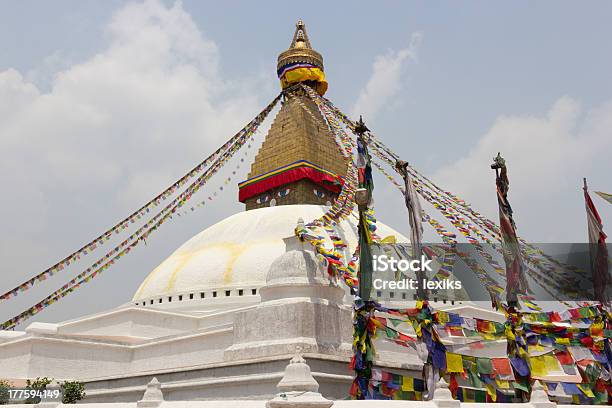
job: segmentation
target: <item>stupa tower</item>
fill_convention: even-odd
[[[276,205],[307,204],[327,204],[332,202],[339,192],[347,165],[346,161],[339,151],[332,135],[316,106],[304,93],[298,84],[303,83],[310,86],[322,95],[326,92],[328,83],[325,78],[322,55],[312,48],[304,23],[298,20],[290,48],[278,56],[277,72],[282,86],[287,92],[280,109],[253,163],[247,180],[239,184],[239,199],[246,204],[247,210]]]

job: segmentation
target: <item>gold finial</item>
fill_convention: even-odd
[[[312,49],[309,39],[307,34],[305,25],[301,19],[299,19],[296,24],[296,29],[291,43],[289,48],[292,49],[299,48],[303,48]]]
[[[297,62],[305,62],[310,63],[322,69],[323,69],[323,59],[321,55],[312,48],[307,32],[306,27],[303,21],[300,18],[295,25],[295,30],[289,49],[288,49],[279,55],[278,60],[277,69],[281,69],[284,65]]]

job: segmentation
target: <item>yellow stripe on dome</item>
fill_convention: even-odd
[[[232,275],[233,267],[236,262],[247,246],[248,245],[225,242],[207,246],[197,251],[182,255],[178,265],[173,269],[164,294],[168,294],[172,292],[178,279],[180,274],[188,262],[192,260],[195,256],[199,256],[202,251],[209,250],[213,247],[218,247],[217,251],[223,251],[227,253],[228,258],[223,275],[223,280],[225,284],[231,283],[233,277]]]
[[[242,244],[227,244],[228,248],[226,248],[230,251],[229,258],[223,276],[224,283],[227,285],[231,283],[233,276],[233,269],[234,265],[242,253],[243,253],[246,246]]]
[[[190,253],[182,256],[180,261],[176,267],[173,270],[167,285],[166,288],[166,293],[168,293],[173,289],[177,279],[179,272],[181,272],[185,265],[194,257],[195,253]]]

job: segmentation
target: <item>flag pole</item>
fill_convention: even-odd
[[[508,199],[509,182],[506,163],[499,152],[490,168],[495,169],[497,195],[499,208],[500,228],[504,258],[506,269],[506,300],[507,306],[504,310],[506,317],[505,330],[507,345],[507,357],[516,364],[526,365],[527,353],[527,345],[523,328],[522,316],[518,299],[518,294],[525,294],[528,289],[527,283],[524,273],[519,244],[513,217],[513,212]],[[516,381],[522,383],[525,389],[529,390],[531,385],[531,374],[524,376],[517,376]],[[517,396],[525,402],[529,401],[530,393],[517,389]]]
[[[583,188],[587,218],[587,226],[589,241],[589,249],[592,279],[593,283],[594,299],[599,302],[602,306],[609,307],[611,294],[609,288],[612,283],[612,279],[609,272],[608,253],[605,241],[607,237],[603,230],[602,221],[588,191],[587,179],[583,177]]]
[[[375,304],[370,299],[373,268],[373,263],[370,245],[373,242],[367,221],[367,212],[371,204],[373,187],[371,164],[365,133],[369,131],[361,117],[356,124],[354,131],[357,136],[357,154],[358,188],[355,193],[355,201],[358,206],[359,216],[358,232],[359,236],[359,261],[358,280],[359,284],[357,296],[355,296],[353,323],[353,350],[354,354],[351,366],[355,372],[355,376],[350,394],[355,398],[360,400],[372,398],[369,391],[369,385],[372,374],[374,355],[371,318],[375,310]]]
[[[405,204],[408,211],[410,229],[411,231],[411,242],[413,259],[421,259],[423,254],[422,247],[422,236],[423,232],[422,221],[422,211],[418,197],[415,192],[408,170],[408,163],[398,159],[395,165],[397,171],[403,179],[404,183],[404,188]],[[423,284],[427,278],[425,272],[419,269],[415,272],[418,283],[417,288],[417,300],[428,300],[428,294]]]
[[[371,159],[369,154],[367,141],[364,136],[368,129],[360,116],[359,120],[356,124],[354,131],[357,136],[357,140],[358,156],[357,160],[358,174],[358,188],[355,195],[355,199],[358,206],[359,216],[358,233],[359,231],[359,269],[358,273],[359,287],[359,297],[364,301],[369,301],[371,288],[373,263],[370,245],[372,242],[371,234],[366,219],[366,214],[371,204],[373,187],[373,183],[371,167]]]

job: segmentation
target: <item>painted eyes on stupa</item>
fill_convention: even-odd
[[[267,195],[263,195],[257,198],[256,202],[257,204],[261,204],[265,203],[269,201],[271,197],[270,196],[266,194]]]
[[[315,196],[319,198],[323,198],[325,197],[325,193],[324,192],[317,189],[313,189],[313,192]]]
[[[277,192],[277,194],[279,198],[283,198],[287,196],[290,193],[291,189],[287,188],[282,190],[281,190]]]

